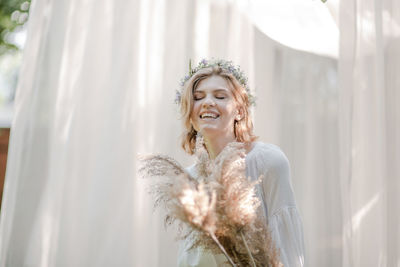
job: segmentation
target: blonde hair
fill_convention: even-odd
[[[234,133],[237,141],[246,143],[255,141],[257,138],[253,133],[253,125],[249,110],[250,104],[249,98],[245,89],[230,72],[219,66],[214,66],[198,70],[186,83],[185,83],[182,94],[180,106],[184,130],[182,134],[182,140],[181,144],[183,149],[188,153],[192,155],[195,148],[197,131],[193,127],[190,121],[191,114],[193,107],[193,94],[202,79],[203,80],[214,75],[218,75],[225,79],[230,86],[235,100],[238,105],[238,107],[241,111],[241,118],[239,121],[235,120],[234,127]]]

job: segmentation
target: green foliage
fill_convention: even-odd
[[[17,46],[9,41],[7,37],[11,33],[16,29],[26,23],[28,19],[29,9],[31,0],[0,0],[0,55],[8,51],[13,50],[17,50],[18,48]]]

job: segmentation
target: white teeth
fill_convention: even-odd
[[[202,118],[214,118],[214,119],[218,117],[218,115],[211,113],[204,113],[199,116]]]

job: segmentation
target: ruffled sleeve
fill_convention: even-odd
[[[246,169],[247,175],[256,180],[262,174],[262,182],[259,188],[259,193],[263,203],[262,207],[264,211],[272,237],[280,254],[280,260],[285,267],[300,267],[304,266],[304,242],[302,226],[302,222],[297,208],[291,183],[290,170],[289,162],[287,158],[280,148],[274,145],[270,144],[257,143],[256,147],[249,153],[246,159]]]
[[[304,266],[304,250],[303,239],[302,224],[296,207],[284,207],[272,216],[270,216],[269,221],[269,226],[271,230],[272,238],[276,243],[277,248],[280,250],[280,259],[284,266],[291,267],[297,267]]]

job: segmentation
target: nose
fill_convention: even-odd
[[[203,102],[203,107],[208,107],[215,106],[215,101],[210,97],[206,97]]]

